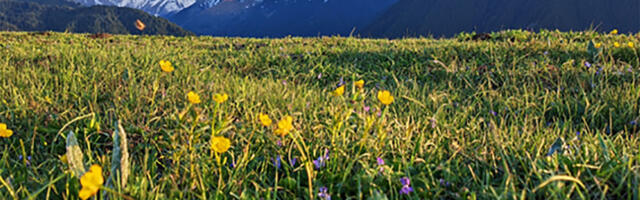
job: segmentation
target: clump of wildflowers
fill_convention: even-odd
[[[281,165],[281,157],[279,154],[277,157],[273,159],[273,163],[276,168],[276,169],[280,169]]]
[[[408,194],[413,191],[413,189],[410,185],[410,179],[408,177],[404,177],[400,179],[402,186],[401,191],[400,189],[400,194]]]
[[[318,197],[323,200],[329,200],[331,199],[331,195],[328,192],[328,188],[326,187],[323,187],[319,188],[319,190]]]
[[[384,171],[384,167],[385,163],[384,159],[380,158],[382,157],[377,157],[377,164],[379,167],[379,171],[378,169],[379,173],[385,172]]]
[[[328,162],[329,158],[329,150],[327,149],[325,149],[325,154],[320,156],[315,160],[313,162],[315,169],[321,169],[325,167],[327,162]]]

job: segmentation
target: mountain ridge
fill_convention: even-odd
[[[193,35],[193,33],[187,31],[165,19],[152,16],[140,10],[107,6],[78,7],[62,6],[20,1],[8,0],[0,0],[0,30],[7,31],[49,31],[85,33],[102,33],[125,34],[150,34],[171,35],[180,36]],[[139,19],[146,24],[146,28],[141,31],[136,29],[134,22]]]
[[[301,36],[336,35],[349,35],[355,29],[364,28],[369,22],[398,0],[344,0],[340,1],[324,0],[282,0],[278,1],[270,0],[245,0],[243,1],[221,1],[210,7],[202,4],[210,1],[200,1],[170,17],[170,20],[197,34],[249,37],[282,37],[290,35]]]

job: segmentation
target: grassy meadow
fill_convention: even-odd
[[[13,135],[0,138],[0,199],[76,199],[80,197],[103,199],[340,199],[640,199],[640,35],[545,31],[536,33],[514,30],[491,34],[487,40],[473,40],[470,33],[447,39],[411,38],[397,40],[332,37],[267,39],[115,35],[95,38],[85,34],[0,32],[0,124],[0,135]]]

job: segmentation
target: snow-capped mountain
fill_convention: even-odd
[[[113,6],[134,8],[142,10],[156,16],[168,16],[178,12],[196,3],[196,0],[71,0],[86,6],[101,5],[106,5]],[[212,0],[215,1],[221,1],[219,0]]]
[[[173,15],[168,19],[197,34],[211,35],[262,37],[278,37],[290,35],[301,36],[334,35],[349,35],[355,29],[363,28],[394,4],[398,0],[199,0],[191,6]]]

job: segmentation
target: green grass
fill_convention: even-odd
[[[593,32],[568,33],[545,31],[538,33],[508,31],[492,34],[493,40],[469,41],[467,33],[451,39],[427,39],[379,40],[335,37],[264,39],[195,37],[131,36],[120,35],[104,39],[92,39],[80,34],[62,34],[0,33],[0,120],[16,133],[8,138],[0,138],[0,199],[76,199],[81,186],[78,179],[59,158],[66,153],[65,142],[70,130],[76,134],[87,167],[93,164],[102,165],[104,178],[109,178],[115,122],[119,120],[127,134],[132,173],[125,187],[105,186],[107,197],[140,199],[318,199],[319,188],[326,186],[333,199],[427,199],[640,199],[640,142],[638,138],[640,117],[640,35],[605,35]],[[293,115],[295,131],[282,138],[273,133],[275,124],[267,128],[260,126],[257,114],[268,113],[275,123],[285,115]],[[220,164],[212,153],[209,141],[212,133],[229,138],[233,146],[225,153],[219,154]],[[380,89],[390,90],[396,99],[390,106],[383,106],[375,97]],[[327,149],[331,157],[324,168],[315,171],[311,160],[323,155]],[[346,83],[346,94],[340,97],[329,96],[342,77]],[[408,195],[400,194],[402,176],[410,178],[414,191]],[[191,90],[201,95],[202,103],[190,107],[185,95]],[[171,73],[161,72],[158,62],[162,59],[171,61],[177,69]],[[219,105],[211,99],[214,93],[228,93],[229,100]],[[366,81],[365,88],[361,93],[352,84],[360,78]],[[378,156],[386,161],[381,174],[375,160]],[[272,160],[282,155],[282,165],[278,170]],[[589,48],[591,41],[603,44],[600,50]],[[620,42],[623,47],[613,48],[613,42]],[[626,42],[633,42],[636,48],[629,48]]]

